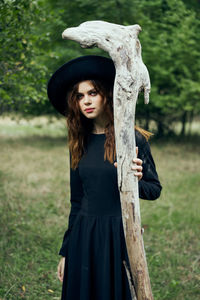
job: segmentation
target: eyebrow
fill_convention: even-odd
[[[98,92],[97,91],[95,88],[93,88],[89,90],[88,89],[87,93],[94,91]],[[82,93],[77,91],[77,94],[84,94]]]

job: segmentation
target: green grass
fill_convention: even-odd
[[[0,119],[0,186],[1,212],[0,220],[1,232],[1,251],[0,255],[1,273],[0,299],[12,300],[23,299],[37,300],[60,299],[61,285],[56,276],[57,265],[59,258],[58,253],[64,232],[67,227],[69,208],[69,178],[68,173],[69,167],[67,143],[64,121],[46,121],[44,117],[42,125],[40,119],[23,123],[15,122],[11,124],[4,119]],[[199,138],[187,140],[152,141],[152,151],[163,188],[161,199],[154,201],[141,201],[142,224],[145,225],[144,240],[152,286],[155,300],[197,300],[200,276],[198,268],[200,258],[199,251],[199,215],[200,175]]]
[[[199,202],[200,188],[200,171],[199,144],[194,140],[187,143],[175,142],[176,141],[158,143],[152,147],[153,154],[156,161],[158,170],[163,187],[162,196],[158,201],[152,202],[142,201],[142,208],[143,224],[148,224],[144,237],[153,291],[156,299],[168,299],[185,300],[198,299],[200,275],[198,269],[200,257],[199,252],[199,236],[200,206]]]

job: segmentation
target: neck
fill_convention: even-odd
[[[105,126],[98,124],[94,124],[93,133],[98,133],[96,134],[105,133]]]
[[[98,133],[96,134],[105,133],[105,128],[108,122],[108,119],[104,117],[105,118],[99,118],[101,117],[97,118],[94,121],[93,133]]]

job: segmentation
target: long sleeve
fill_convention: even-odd
[[[72,170],[71,166],[71,162],[70,164],[70,196],[71,194],[70,200],[71,206],[68,223],[68,228],[65,233],[64,235],[63,242],[61,248],[59,252],[59,255],[66,256],[67,252],[68,243],[69,241],[69,237],[73,224],[80,209],[81,205],[81,200],[83,196],[83,192],[82,183],[79,175],[79,171],[77,167],[75,170]]]
[[[152,156],[149,143],[144,139],[146,138],[142,138],[142,142],[141,143],[141,138],[139,138],[138,149],[138,158],[142,159],[143,163],[142,165],[143,167],[143,176],[141,180],[139,182],[139,198],[149,200],[155,200],[159,197],[161,193],[162,187],[160,183],[156,169],[156,167]]]

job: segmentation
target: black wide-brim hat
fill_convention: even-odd
[[[79,82],[86,80],[98,79],[102,80],[107,84],[113,86],[115,77],[115,67],[113,62],[111,59],[101,56],[90,55],[88,56],[84,56],[71,60],[63,65],[53,74],[48,83],[47,91],[48,97],[50,101],[56,110],[63,115],[67,117],[68,110],[68,106],[66,97],[68,92],[72,86]]]

